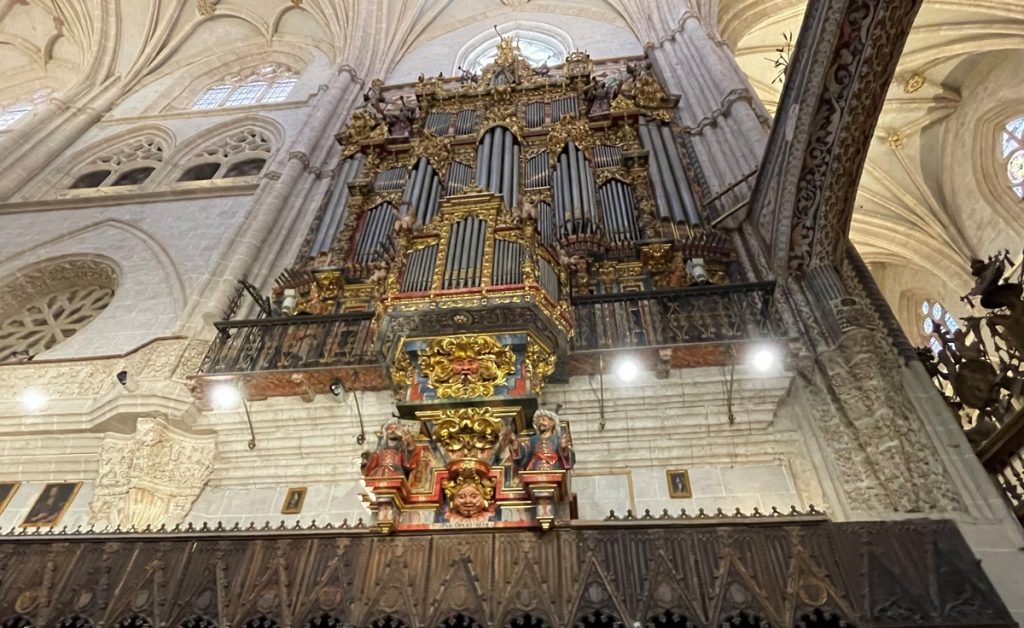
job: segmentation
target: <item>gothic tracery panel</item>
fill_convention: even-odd
[[[17,276],[0,288],[5,297],[4,302],[0,307],[0,362],[28,359],[53,347],[76,334],[103,312],[113,300],[118,281],[117,273],[111,265],[95,260],[68,260],[47,265]]]

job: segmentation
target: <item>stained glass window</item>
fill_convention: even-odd
[[[203,91],[192,105],[192,109],[197,110],[249,105],[261,103],[265,104],[285,101],[297,81],[293,76],[294,72],[289,68],[275,64],[263,64],[245,73],[229,76]]]
[[[1007,123],[1002,133],[1001,144],[1001,155],[1006,164],[1006,173],[1012,189],[1020,199],[1024,199],[1024,115]]]
[[[943,344],[939,337],[951,335],[954,331],[959,330],[960,326],[956,319],[940,302],[924,300],[921,305],[921,330],[930,348],[936,353],[942,351]]]

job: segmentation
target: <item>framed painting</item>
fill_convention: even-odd
[[[670,498],[688,498],[692,497],[692,490],[689,479],[687,470],[667,470],[666,473]]]
[[[52,527],[58,524],[79,490],[82,484],[81,482],[65,482],[46,484],[20,527]]]
[[[0,482],[0,514],[2,514],[16,492],[20,485],[20,482]]]
[[[291,487],[288,490],[281,512],[283,514],[300,514],[307,491],[307,487]]]

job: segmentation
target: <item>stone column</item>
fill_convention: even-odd
[[[713,195],[750,173],[760,163],[770,127],[770,118],[729,49],[706,28],[698,14],[685,8],[677,25],[657,40],[646,44],[646,49],[668,91],[681,96],[676,118],[692,143]],[[748,198],[755,179],[751,178],[722,198],[710,209],[713,216],[723,213]]]
[[[362,82],[349,67],[337,74],[313,108],[300,133],[288,148],[282,171],[268,173],[254,198],[245,219],[231,239],[232,244],[185,311],[182,320],[183,332],[188,335],[212,334],[213,330],[205,319],[218,318],[237,289],[237,280],[244,277],[258,286],[266,288],[276,270],[288,265],[279,255],[289,247],[288,235],[294,232],[293,224],[304,217],[309,219],[313,214],[304,210],[304,203],[315,211],[316,203],[307,202],[306,193],[316,182],[310,159],[311,153],[323,158],[334,145],[333,135],[348,117],[361,91]]]

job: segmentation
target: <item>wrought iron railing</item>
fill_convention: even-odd
[[[576,328],[572,349],[576,351],[740,341],[778,336],[778,326],[772,317],[771,304],[774,282],[582,296],[573,297],[572,305]],[[281,317],[217,322],[218,333],[200,369],[200,374],[209,375],[318,368],[376,365],[379,359],[373,350],[372,311],[331,315]]]
[[[218,333],[199,371],[204,375],[345,366],[373,365],[379,362],[373,350],[372,312],[355,312],[331,315],[285,317],[216,322]]]
[[[646,347],[751,340],[778,336],[779,327],[772,317],[771,302],[775,286],[774,281],[748,284],[699,286],[691,288],[597,295],[574,296],[572,300],[576,329],[573,345],[575,351],[610,349],[628,347]]]

